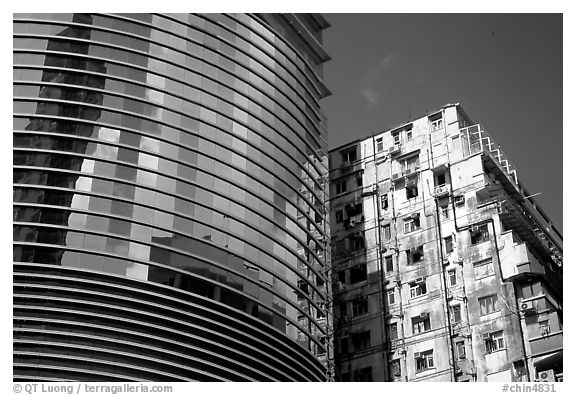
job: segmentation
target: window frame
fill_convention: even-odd
[[[360,264],[356,265],[350,267],[350,284],[356,284],[367,280],[367,266],[364,262]],[[363,275],[359,277],[360,279],[353,280],[353,269],[359,269],[363,268],[362,273],[363,271]]]
[[[368,298],[365,296],[362,297],[356,298],[355,299],[351,301],[352,313],[352,317],[356,317],[365,314],[369,313],[369,309]]]
[[[393,272],[394,270],[394,260],[392,255],[389,255],[384,257],[385,263],[385,272],[388,273]]]
[[[445,253],[448,254],[452,253],[454,250],[454,239],[452,235],[451,235],[447,237],[444,237],[444,241]],[[447,248],[450,246],[450,249]]]
[[[347,180],[341,180],[343,181],[336,182],[336,194],[338,195],[347,192]]]
[[[425,318],[419,317],[421,316],[413,317],[411,321],[412,327],[412,334],[415,335],[421,334],[427,332],[431,330],[431,323],[430,316],[428,313]]]
[[[382,227],[382,237],[384,241],[387,241],[391,239],[392,238],[391,231],[391,224],[389,223],[387,224],[383,224]]]
[[[448,277],[449,287],[453,287],[458,285],[458,282],[456,269],[452,269],[448,270]]]
[[[412,217],[404,218],[403,221],[403,226],[404,234],[411,233],[421,229],[420,215],[418,213],[416,216]]]
[[[335,213],[335,219],[336,223],[340,223],[343,222],[343,210],[336,210]]]
[[[450,307],[450,311],[452,319],[454,323],[461,323],[462,321],[462,308],[460,304],[455,304],[457,305],[451,305]]]
[[[394,377],[401,377],[402,373],[401,368],[401,363],[399,358],[395,359],[390,362],[390,375]]]
[[[389,206],[388,194],[386,193],[385,193],[381,195],[381,210],[388,210]]]
[[[464,341],[458,341],[457,343],[456,341],[456,346],[457,358],[463,360],[461,359],[466,359],[466,345]]]
[[[473,232],[471,227],[470,231],[470,235],[471,245],[475,246],[476,245],[486,242],[490,240],[490,233],[487,224],[483,224],[478,226],[478,231]]]
[[[418,264],[424,260],[424,252],[423,245],[421,245],[417,247],[409,250],[406,250],[407,256],[407,264],[410,265]],[[417,253],[420,258],[418,260],[414,260],[414,257]]]
[[[358,160],[357,156],[356,147],[353,148],[341,151],[341,155],[342,163],[353,163],[357,161]]]
[[[414,357],[415,362],[416,372],[417,373],[434,368],[433,348],[432,350],[429,350],[421,352],[419,357]],[[422,361],[424,362],[419,362]]]
[[[354,352],[358,352],[366,350],[372,347],[371,342],[371,330],[353,333],[351,335]]]
[[[499,299],[497,294],[493,294],[478,298],[480,309],[480,316],[491,314],[500,311],[500,306]],[[488,306],[493,306],[489,309]],[[490,302],[489,304],[486,302]]]
[[[383,137],[380,137],[375,139],[376,151],[378,153],[382,152],[384,149],[383,141]]]
[[[499,330],[501,331],[490,332],[490,338],[484,340],[485,350],[485,354],[491,354],[496,352],[501,351],[506,349],[506,344],[504,340],[504,334],[503,330]]]
[[[473,263],[473,269],[474,281],[478,280],[493,276],[495,273],[494,263],[492,258],[489,258]]]
[[[410,286],[410,299],[413,299],[427,294],[426,279],[422,282],[418,283],[414,282],[409,284]]]

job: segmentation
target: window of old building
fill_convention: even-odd
[[[388,208],[388,203],[389,205],[388,198],[388,194],[383,194],[381,197],[381,204],[382,210],[387,210]]]
[[[550,321],[547,319],[543,319],[538,321],[538,324],[540,331],[541,336],[545,336],[549,335],[551,330],[550,327]]]
[[[485,224],[484,225],[476,226],[471,226],[470,230],[471,242],[472,245],[476,245],[480,243],[485,242],[489,240],[489,235],[488,226],[489,225]]]
[[[417,352],[414,354],[416,369],[417,373],[434,367],[433,350],[427,350],[429,351]]]
[[[483,315],[492,313],[499,310],[498,298],[497,295],[491,295],[479,298],[478,299],[480,306],[480,314]]]
[[[491,353],[505,349],[505,345],[504,340],[503,331],[499,331],[495,332],[489,333],[483,335],[485,346],[486,354]]]
[[[367,280],[367,269],[366,264],[360,264],[350,268],[350,283],[352,284]]]
[[[351,249],[353,252],[363,250],[365,247],[365,241],[362,233],[361,232],[357,232],[354,236],[350,237],[350,245]]]
[[[489,276],[494,275],[494,266],[491,258],[484,260],[480,261],[473,264],[474,276],[475,280],[478,280]]]
[[[370,336],[370,331],[365,331],[361,332],[351,334],[354,352],[365,350],[371,347]]]
[[[395,289],[390,289],[386,291],[388,292],[387,293],[388,305],[394,305],[395,303]]]
[[[390,340],[394,340],[398,339],[398,324],[396,323],[391,323],[389,326],[389,336]]]
[[[449,286],[451,287],[457,285],[457,279],[456,270],[454,269],[452,269],[448,271],[448,278]]]
[[[461,311],[461,307],[459,303],[458,305],[454,305],[450,307],[452,319],[454,323],[460,323],[462,320]]]
[[[392,272],[394,269],[393,260],[393,256],[390,255],[385,257],[385,268],[386,272]]]
[[[465,342],[463,341],[459,341],[456,343],[456,347],[457,355],[458,359],[466,359],[466,353]]]
[[[345,163],[351,163],[356,161],[357,159],[356,149],[355,147],[352,149],[346,150],[341,152],[342,158],[342,162]]]
[[[352,315],[353,317],[364,314],[368,312],[368,298],[365,296],[353,300],[352,303]]]
[[[343,221],[343,211],[341,210],[337,210],[335,213],[336,224],[337,223],[339,223]]]
[[[408,130],[407,128],[406,133],[406,141],[408,141],[412,140],[413,136],[412,130],[410,129]]]
[[[406,198],[409,199],[415,198],[418,197],[418,189],[417,184],[413,183],[408,185],[407,185],[405,189],[406,189]]]
[[[340,194],[346,192],[347,188],[347,185],[346,180],[342,180],[344,181],[336,182],[336,194]]]
[[[409,233],[420,229],[420,214],[416,214],[404,219],[404,233]]]
[[[453,237],[451,236],[449,236],[444,238],[445,250],[446,254],[453,252]]]
[[[384,148],[383,142],[383,138],[378,138],[375,140],[376,144],[376,151],[378,152],[382,152]]]
[[[421,280],[419,279],[418,281],[410,283],[410,298],[414,298],[423,295],[427,293],[426,283],[425,280]]]
[[[400,359],[394,359],[396,360],[392,360],[390,364],[390,372],[391,376],[396,377],[400,377],[401,375],[401,368]]]
[[[428,314],[424,313],[419,316],[412,318],[412,333],[414,334],[418,334],[427,331],[431,329],[430,317]]]
[[[419,166],[420,164],[419,160],[419,156],[420,155],[417,154],[404,158],[398,160],[403,175],[411,174],[414,173],[419,170]]]
[[[422,261],[424,257],[423,248],[422,244],[421,246],[414,247],[409,250],[406,250],[407,259],[407,263],[410,264],[414,264],[418,263]]]
[[[391,239],[391,225],[389,224],[384,224],[382,227],[382,233],[383,241],[387,241]]]
[[[450,212],[449,205],[447,204],[445,205],[440,205],[439,208],[440,213],[440,217],[442,221],[445,221],[450,219]]]
[[[430,125],[431,123],[431,128],[432,132],[442,129],[444,126],[442,115],[442,113],[440,112],[429,117]]]

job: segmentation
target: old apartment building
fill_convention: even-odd
[[[562,236],[519,181],[516,169],[480,125],[473,123],[458,104],[449,104],[437,111],[395,128],[343,146],[330,151],[331,213],[335,371],[337,381],[562,381],[563,312],[562,307]]]

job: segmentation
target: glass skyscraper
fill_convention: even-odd
[[[329,375],[328,296],[327,265],[328,257],[326,128],[319,101],[330,93],[322,81],[322,63],[329,59],[322,47],[322,30],[329,26],[319,14],[15,14],[14,23],[14,380],[152,381],[325,381]]]

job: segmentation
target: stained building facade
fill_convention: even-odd
[[[330,25],[319,14],[14,14],[14,380],[153,381],[325,381],[331,376],[327,307],[331,284],[326,278],[328,258],[326,125],[319,103],[329,92],[322,80],[322,64],[329,58],[322,47],[322,31]]]
[[[521,173],[480,125],[474,123],[458,104],[449,104],[439,110],[397,127],[345,145],[330,151],[331,214],[336,381],[559,381],[563,378],[562,236],[519,180]]]

